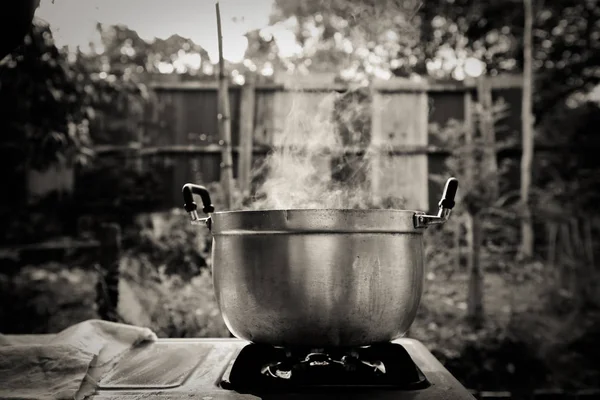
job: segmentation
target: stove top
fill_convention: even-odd
[[[303,399],[327,399],[341,396],[350,399],[440,399],[459,400],[475,399],[433,356],[420,342],[412,339],[400,339],[394,342],[355,349],[297,349],[289,350],[254,344],[236,339],[161,339],[132,350],[101,380],[93,400],[115,399],[130,400],[143,398],[164,400],[195,399],[209,400],[228,399],[286,398]]]
[[[367,347],[343,349],[284,349],[261,345],[251,344],[244,347],[224,375],[220,385],[224,388],[242,392],[255,393],[299,391],[374,389],[384,388],[400,390],[411,390],[427,388],[429,382],[402,345],[395,343],[386,343]]]

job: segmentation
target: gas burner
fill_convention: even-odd
[[[291,390],[339,388],[386,388],[400,390],[411,390],[420,389],[430,386],[426,378],[410,357],[407,351],[399,344],[387,343],[358,348],[306,349],[295,348],[291,349],[277,348],[265,345],[251,344],[243,348],[221,383],[222,388],[241,391]]]

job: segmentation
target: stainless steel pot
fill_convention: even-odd
[[[449,218],[458,184],[457,179],[451,178],[447,182],[437,215],[427,215],[421,212],[400,210],[303,209],[256,211],[214,212],[208,191],[202,186],[187,184],[183,187],[184,204],[194,223],[206,222],[213,235],[212,250],[213,282],[217,301],[226,325],[235,336],[252,342],[277,346],[307,346],[315,348],[334,346],[361,346],[393,340],[405,334],[415,317],[422,293],[424,277],[424,260],[422,234],[428,225],[443,223]],[[199,219],[193,194],[200,194],[207,218]]]

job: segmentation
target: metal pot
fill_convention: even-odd
[[[212,257],[213,281],[217,302],[227,327],[238,338],[257,343],[288,347],[293,346],[325,347],[361,346],[394,340],[406,332],[414,320],[421,297],[424,279],[424,260],[422,234],[428,225],[444,223],[449,218],[458,184],[457,179],[451,178],[447,181],[437,216],[420,212],[401,210],[303,209],[255,211],[215,212],[208,191],[202,186],[187,184],[182,188],[185,206],[195,224],[205,222],[212,233]],[[199,219],[192,194],[200,194],[207,218]]]

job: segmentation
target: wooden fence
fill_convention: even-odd
[[[370,94],[370,123],[366,133],[367,141],[359,141],[354,151],[375,150],[378,155],[371,179],[372,189],[378,196],[405,195],[408,208],[425,210],[436,208],[441,189],[437,183],[429,179],[431,174],[444,174],[444,158],[447,153],[439,140],[428,127],[433,123],[444,125],[451,119],[463,121],[470,103],[476,100],[476,82],[426,84],[397,79],[375,83],[367,90]],[[184,82],[156,84],[152,86],[153,100],[147,114],[141,147],[130,149],[132,156],[162,160],[165,167],[164,177],[170,186],[164,207],[177,207],[181,206],[180,189],[185,182],[209,183],[219,181],[221,148],[217,127],[217,83]],[[235,86],[230,88],[231,120],[234,175],[242,189],[247,188],[251,166],[280,144],[293,108],[302,103],[304,115],[310,117],[318,112],[323,113],[323,107],[332,107],[328,112],[333,114],[337,112],[330,103],[323,101],[333,92],[344,93],[353,90],[348,86],[339,84],[309,83],[300,85],[270,84]],[[498,140],[510,135],[518,140],[520,129],[521,77],[511,76],[489,78],[494,100],[501,98],[509,105],[510,115],[504,122],[505,128],[498,136]],[[124,151],[124,147],[102,146],[96,149],[101,154]]]

